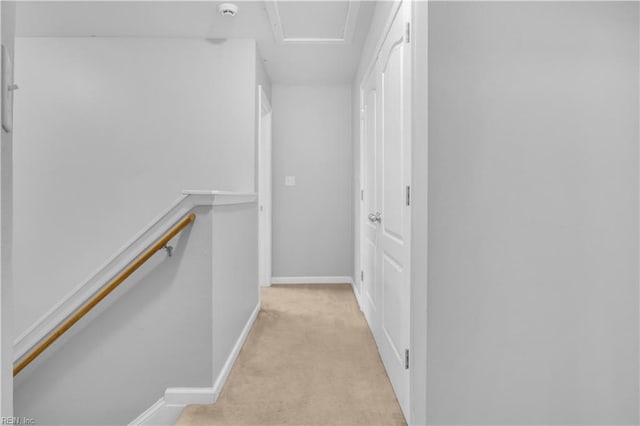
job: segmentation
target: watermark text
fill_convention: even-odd
[[[0,417],[0,425],[35,425],[36,423],[35,419],[34,418],[26,417]]]

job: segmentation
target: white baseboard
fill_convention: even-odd
[[[215,400],[215,394],[213,388],[167,388],[164,397],[160,399],[138,417],[129,424],[129,426],[170,426],[175,424],[183,409],[190,404],[212,404]]]
[[[213,402],[215,402],[220,394],[229,374],[246,339],[255,321],[260,310],[260,303],[258,303],[249,318],[244,328],[226,361],[220,373],[216,379],[213,386],[214,398]]]
[[[194,404],[210,404],[215,403],[226,381],[231,370],[260,310],[259,302],[251,314],[231,353],[227,359],[222,370],[218,376],[212,388],[167,388],[164,397],[160,399],[128,425],[131,426],[167,426],[175,424],[182,411],[187,405]]]
[[[215,393],[213,388],[168,388],[165,392],[164,400],[167,404],[174,405],[181,405],[185,406],[191,404],[210,404],[214,402]]]
[[[299,276],[295,277],[272,277],[272,284],[353,284],[353,278],[349,276]]]
[[[351,282],[353,292],[356,299],[356,301],[361,312],[362,310],[363,312],[363,307],[361,299],[360,291],[356,288],[356,285],[354,281]]]

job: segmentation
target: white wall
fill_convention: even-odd
[[[181,194],[183,188],[254,191],[256,50],[254,40],[224,40],[95,38],[18,38],[16,45],[16,79],[21,87],[16,99],[15,128],[15,228],[16,334],[21,333],[72,288],[91,274],[125,242]]]
[[[213,229],[214,237],[212,242],[213,264],[213,309],[212,313],[213,323],[213,363],[214,381],[218,376],[223,368],[249,318],[259,303],[258,252],[258,220],[257,203],[250,204],[222,206],[214,208]]]
[[[273,277],[302,276],[351,276],[353,257],[352,179],[351,112],[351,86],[284,86],[278,85],[273,87],[272,101],[273,119]],[[297,186],[284,186],[285,176],[295,176]]]
[[[0,415],[4,417],[11,417],[13,413],[13,383],[12,378],[13,356],[12,346],[13,336],[13,282],[12,261],[13,249],[12,245],[13,231],[13,134],[0,129],[0,260],[0,393]],[[1,41],[13,63],[16,13],[15,2],[4,1],[0,3],[0,27]]]
[[[638,3],[552,2],[430,2],[429,7],[429,141],[428,401],[427,412],[429,424],[638,424],[638,48]]]

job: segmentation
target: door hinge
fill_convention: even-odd
[[[409,206],[410,206],[411,200],[411,191],[410,186],[406,186],[406,205]]]
[[[362,269],[361,271],[361,281],[365,280],[364,279],[364,273]]]
[[[364,200],[364,190],[361,190],[361,201]]]
[[[410,27],[410,22],[407,22],[406,25],[406,30],[405,39],[406,43],[410,43],[410,34],[411,30]]]
[[[409,349],[406,349],[405,352],[405,369],[409,369]]]

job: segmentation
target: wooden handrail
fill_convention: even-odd
[[[196,219],[196,215],[192,213],[184,217],[150,247],[129,264],[90,299],[84,304],[33,348],[22,358],[14,365],[13,375],[15,376],[28,365],[93,308],[116,288],[159,250],[166,246],[167,243],[187,226]]]

